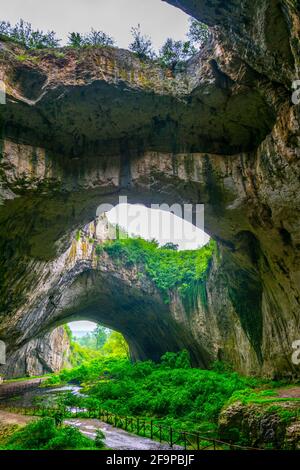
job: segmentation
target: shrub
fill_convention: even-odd
[[[85,34],[81,34],[77,32],[73,32],[69,34],[68,39],[68,45],[72,47],[77,48],[92,46],[98,46],[102,47],[107,46],[114,46],[115,42],[113,38],[107,34],[102,31],[97,31],[92,28],[90,32]]]
[[[96,447],[95,443],[81,434],[79,430],[69,426],[56,427],[54,418],[47,417],[31,423],[19,431],[15,432],[6,442],[5,449],[12,450],[51,450],[74,449],[91,449]],[[97,442],[97,447],[100,448],[100,435]]]
[[[56,38],[56,33],[53,31],[44,32],[39,30],[34,30],[31,24],[21,19],[14,27],[8,22],[4,21],[0,22],[0,34],[3,34],[7,36],[11,39],[20,43],[31,49],[51,48],[55,48],[59,46],[60,40]]]

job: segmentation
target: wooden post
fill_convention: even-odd
[[[173,445],[173,430],[171,426],[169,430],[170,436],[170,446],[172,449]]]

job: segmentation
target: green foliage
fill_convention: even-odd
[[[162,292],[166,301],[168,301],[170,292],[173,288],[178,288],[181,295],[187,301],[197,295],[197,286],[204,285],[206,275],[209,265],[211,259],[216,247],[215,242],[211,240],[208,244],[198,250],[182,251],[177,251],[172,248],[161,247],[160,249],[156,241],[147,241],[140,238],[130,238],[123,240],[117,240],[106,242],[102,247],[110,256],[126,266],[128,266],[140,264],[142,269],[148,274]],[[205,302],[206,290],[202,296]]]
[[[85,362],[88,362],[94,359],[102,357],[100,351],[95,350],[88,347],[82,346],[75,341],[72,341],[70,345],[70,352],[69,361],[71,365],[71,366],[75,367]]]
[[[4,448],[8,450],[57,450],[68,449],[72,450],[87,449],[96,449],[96,443],[82,435],[80,431],[72,427],[66,426],[57,427],[53,418],[47,417],[32,423],[31,423],[22,429],[16,432],[8,439]],[[99,437],[97,447],[100,447],[100,440],[103,446],[100,436]]]
[[[103,252],[103,248],[102,246],[98,244],[97,246],[96,244],[95,252],[97,256],[100,256]]]
[[[120,359],[111,357],[93,361],[70,371],[63,371],[59,376],[62,382],[75,381],[84,383],[88,398],[77,397],[70,397],[66,405],[87,408],[102,408],[121,415],[150,417],[165,424],[173,426],[178,429],[209,430],[216,428],[217,419],[221,409],[236,391],[251,390],[262,383],[256,379],[242,377],[237,374],[218,364],[217,368],[223,372],[212,370],[202,370],[190,367],[188,354],[185,350],[180,353],[168,353],[163,356],[161,364],[156,364],[151,361],[140,362],[133,364],[126,359]]]
[[[1,21],[0,24],[0,34],[8,37],[12,40],[17,42],[31,49],[54,48],[58,47],[60,40],[56,38],[56,35],[54,31],[43,32],[43,31],[33,29],[30,23],[25,22],[21,18],[19,22],[13,27],[9,22]]]
[[[153,59],[155,58],[155,54],[153,50],[153,47],[151,38],[147,36],[142,34],[140,24],[137,25],[139,26],[131,28],[132,37],[133,35],[133,40],[130,44],[128,49],[137,54],[139,58],[144,59]]]
[[[170,38],[168,38],[165,42],[160,51],[159,58],[160,62],[164,65],[174,70],[179,68],[190,58],[196,53],[195,49],[192,45],[190,41],[176,41]]]
[[[163,355],[161,359],[162,365],[172,368],[178,368],[186,369],[191,368],[190,358],[189,355],[188,351],[184,350],[180,353],[176,353],[168,352]]]
[[[105,436],[103,432],[99,429],[96,432],[95,443],[96,447],[100,449],[102,449],[104,446],[104,442]]]
[[[122,334],[118,332],[114,331],[112,331],[110,335],[107,337],[106,341],[101,350],[102,354],[113,357],[118,357],[120,358],[125,357],[129,357],[129,348],[127,343]]]
[[[179,245],[177,244],[171,243],[173,242],[169,242],[162,246],[163,249],[170,249],[176,251],[178,251],[179,247]]]
[[[209,29],[208,26],[201,22],[200,22],[193,18],[190,18],[189,23],[190,21],[189,31],[187,35],[192,44],[196,47],[202,46],[210,40],[211,34]]]
[[[107,34],[102,31],[97,31],[92,28],[90,32],[85,34],[81,34],[77,32],[73,32],[69,34],[68,39],[68,45],[72,47],[77,48],[93,46],[101,47],[108,46],[114,46],[115,42],[113,38]]]

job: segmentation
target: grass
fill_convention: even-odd
[[[281,402],[300,402],[300,398],[290,397],[279,397],[277,394],[277,390],[273,388],[274,389],[255,390],[247,389],[240,391],[235,392],[230,399],[229,403],[233,403],[239,401],[244,405],[253,404],[261,404]],[[274,387],[280,387],[281,382],[273,382]]]
[[[17,378],[7,379],[4,380],[4,384],[27,381],[42,378],[46,378],[51,376],[51,374],[43,374],[45,375],[33,376],[29,376]]]

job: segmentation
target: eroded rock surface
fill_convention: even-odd
[[[219,243],[220,257],[214,264],[207,285],[212,322],[197,308],[185,323],[184,338],[192,338],[190,349],[202,365],[207,350],[209,359],[217,357],[228,359],[239,371],[269,375],[298,375],[300,370],[291,361],[293,341],[299,339],[300,304],[299,139],[300,106],[292,103],[292,82],[299,78],[299,6],[297,1],[213,1],[169,0],[174,4],[213,27],[214,39],[182,72],[175,74],[152,63],[144,63],[128,52],[111,48],[80,51],[29,52],[7,42],[0,44],[0,76],[7,84],[8,104],[1,107],[1,167],[0,246],[1,251],[0,292],[1,314],[0,335],[7,339],[11,350],[39,334],[49,324],[45,321],[33,324],[32,318],[42,318],[47,305],[51,303],[51,291],[59,292],[61,279],[67,277],[66,261],[75,231],[94,219],[99,204],[108,202],[116,204],[120,194],[127,194],[129,202],[150,203],[205,203],[205,230]],[[174,312],[181,312],[181,306],[175,298],[172,312],[160,303],[148,304],[165,318],[165,347],[179,347],[177,335],[173,331]],[[95,276],[127,296],[129,291],[125,273],[117,280],[100,269],[94,274],[83,273],[75,283],[92,284]],[[148,320],[136,327],[139,334],[152,328]],[[69,283],[64,286],[64,296],[68,295]],[[188,339],[183,339],[181,345],[188,345]]]
[[[63,327],[59,327],[48,333],[32,340],[16,351],[16,352],[9,355],[5,366],[1,366],[1,372],[6,377],[14,377],[37,376],[49,373],[58,372],[67,364],[70,348],[69,339]]]

